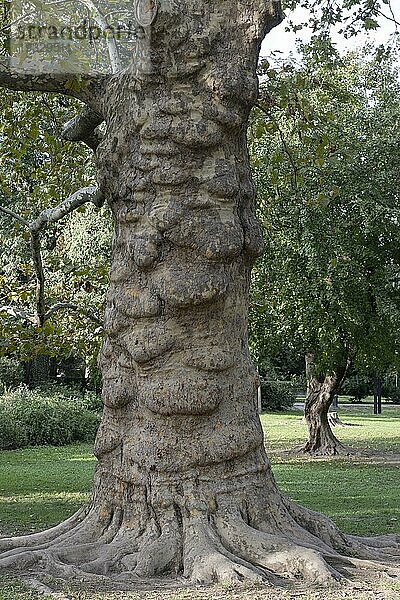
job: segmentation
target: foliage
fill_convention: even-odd
[[[347,378],[342,387],[341,393],[345,395],[351,396],[351,400],[358,402],[369,396],[373,393],[373,382],[369,377],[365,376],[354,375]]]
[[[292,407],[296,399],[292,385],[287,382],[267,381],[262,379],[261,384],[261,406],[263,411],[282,411]]]
[[[266,66],[262,100],[254,113],[249,135],[252,161],[259,192],[258,214],[264,231],[266,249],[254,272],[252,294],[250,329],[252,345],[258,355],[276,356],[283,344],[290,344],[296,354],[312,352],[321,370],[332,369],[349,354],[360,371],[385,371],[389,365],[398,361],[396,349],[399,329],[400,221],[398,174],[400,143],[399,111],[400,87],[394,60],[390,53],[365,60],[353,53],[342,59],[331,48],[328,60],[322,60],[321,45],[303,46],[303,63],[299,69],[289,64],[280,72]]]
[[[4,356],[0,356],[0,394],[4,392],[5,389],[14,388],[16,387],[24,381],[24,372],[22,367],[20,363],[15,359]]]
[[[93,441],[100,421],[100,414],[93,410],[95,404],[92,393],[87,399],[68,389],[58,386],[57,388],[42,390],[38,389],[32,390],[22,387],[1,397],[0,398],[0,448],[6,450],[38,445],[52,445],[59,446],[78,441]]]
[[[48,308],[60,301],[78,306],[78,311],[65,310],[54,313],[42,328],[11,316],[4,311],[0,312],[0,354],[13,355],[23,361],[42,355],[62,357],[80,356],[93,364],[103,335],[102,328],[86,314],[88,309],[101,320],[104,307],[105,288],[108,281],[111,221],[107,208],[99,210],[85,205],[75,213],[48,227],[42,238],[42,251],[46,284],[46,300]],[[79,108],[79,102],[49,94],[9,92],[0,89],[0,203],[30,221],[43,210],[57,205],[78,189],[93,184],[94,170],[90,154],[83,144],[72,144],[61,139],[60,132],[64,123],[74,116]],[[36,298],[36,285],[29,241],[26,229],[9,215],[0,214],[0,306],[19,307],[31,313]]]
[[[361,31],[374,31],[379,28],[379,21],[384,17],[392,24],[395,31],[397,25],[392,6],[393,0],[339,0],[323,2],[319,0],[297,0],[283,0],[283,7],[289,15],[288,29],[298,31],[305,27],[309,27],[315,32],[329,33],[332,28],[336,26],[339,32],[348,37],[356,35]],[[300,23],[294,23],[291,12],[300,6],[307,11],[307,21]]]
[[[382,386],[382,396],[387,399],[391,401],[395,404],[400,404],[400,388],[392,383],[385,382]]]

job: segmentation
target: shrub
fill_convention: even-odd
[[[103,409],[103,405],[101,395],[92,390],[85,391],[83,402],[87,410],[96,412],[101,413]]]
[[[290,383],[267,381],[263,380],[261,383],[261,400],[262,410],[267,411],[282,411],[291,407],[292,407],[296,399],[293,387]]]
[[[387,384],[383,384],[382,389],[382,396],[387,399],[391,401],[395,404],[400,404],[400,388],[390,384],[385,383]]]
[[[352,397],[350,398],[356,402],[361,402],[365,398],[372,394],[373,396],[373,384],[371,380],[367,377],[363,376],[352,376],[347,378],[342,386],[341,393]]]
[[[17,360],[3,356],[4,357],[0,357],[0,394],[3,394],[7,389],[14,388],[23,383],[24,379],[24,373],[23,369],[21,365]]]
[[[40,445],[50,445],[59,446],[75,442],[86,442],[93,441],[100,422],[100,413],[89,409],[88,405],[93,402],[93,398],[86,399],[65,387],[57,389],[52,388],[45,390],[29,390],[23,386],[16,390],[3,396],[0,400],[0,449],[12,449]]]

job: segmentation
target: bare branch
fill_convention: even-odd
[[[378,14],[383,17],[389,21],[394,23],[397,32],[400,25],[400,21],[397,20],[393,11],[392,7],[390,6],[389,10],[390,10],[392,16],[389,16],[385,14],[381,11],[378,11]]]
[[[60,204],[57,207],[45,210],[33,221],[28,225],[32,233],[38,232],[48,223],[54,223],[81,206],[86,203],[91,202],[100,208],[104,202],[104,197],[101,191],[97,187],[92,186],[84,188],[74,193]]]
[[[59,302],[51,306],[44,316],[42,325],[55,313],[62,310],[70,310],[75,311],[85,316],[99,326],[103,327],[103,322],[93,309],[82,309],[74,304],[66,302]],[[0,313],[6,313],[10,316],[17,319],[28,322],[34,325],[38,325],[37,315],[31,314],[21,307],[7,306],[0,306]]]
[[[75,142],[82,141],[95,151],[101,141],[102,137],[100,133],[96,132],[96,128],[102,123],[103,117],[89,108],[90,107],[85,107],[81,113],[65,124],[62,133],[62,137],[67,140]]]
[[[29,222],[15,212],[0,205],[0,211],[12,217],[16,220],[22,224],[27,227],[29,227]]]
[[[103,327],[104,323],[103,324],[103,319],[95,315],[92,311],[88,310],[80,310],[81,313],[89,319],[101,327]]]
[[[45,314],[45,321],[46,321],[55,313],[61,310],[77,310],[77,306],[71,303],[63,302],[53,304]]]
[[[36,310],[37,324],[41,327],[43,326],[45,319],[45,300],[44,296],[45,290],[45,278],[41,250],[41,243],[39,233],[31,231],[31,247],[32,255],[36,276]]]
[[[10,316],[21,320],[31,322],[32,324],[36,324],[37,320],[34,315],[30,314],[26,310],[19,307],[7,306],[0,306],[0,313],[6,313]]]
[[[96,186],[88,186],[90,187],[80,189],[69,197],[56,207],[44,210],[34,221],[29,222],[15,212],[0,205],[0,211],[10,216],[28,228],[32,234],[36,234],[48,223],[54,223],[84,204],[90,202],[99,208],[104,204],[104,197],[101,191]]]
[[[44,293],[45,279],[41,251],[41,245],[39,233],[33,230],[29,222],[13,211],[0,206],[0,211],[12,217],[24,225],[29,229],[31,238],[30,242],[32,257],[34,265],[36,278],[36,311],[35,316],[29,319],[40,326],[43,326],[44,321],[45,309]]]
[[[0,86],[5,87],[9,89],[21,91],[32,91],[55,92],[60,92],[67,93],[66,85],[68,80],[68,78],[64,75],[35,74],[35,75],[12,72],[5,65],[0,63],[1,67],[0,72]]]
[[[298,168],[285,138],[285,136],[277,120],[273,116],[270,111],[258,103],[256,107],[268,117],[277,129],[281,142],[283,149],[287,156],[291,165],[292,169],[292,173],[291,177],[292,187],[296,195],[298,191]]]
[[[85,80],[81,77],[77,78],[69,74],[61,74],[56,73],[52,74],[44,73],[28,74],[10,71],[6,60],[0,60],[0,86],[11,90],[22,91],[27,91],[56,92],[75,97],[87,101],[92,98],[93,92],[91,83],[97,82],[96,78],[88,76]]]
[[[391,20],[395,23],[396,27],[396,31],[398,31],[398,27],[400,26],[400,22],[396,19],[394,11],[392,7],[391,0],[388,0],[388,7],[391,14]]]
[[[102,31],[106,31],[110,29],[109,24],[104,16],[92,0],[78,0],[87,7],[89,11],[94,20],[101,29]],[[121,70],[121,64],[119,56],[118,49],[116,43],[115,38],[112,34],[112,36],[107,36],[107,44],[108,52],[112,70],[113,73],[116,73]]]
[[[55,313],[61,310],[72,310],[78,312],[82,314],[100,326],[104,325],[103,324],[102,319],[96,315],[94,311],[90,309],[82,309],[76,305],[71,303],[65,302],[59,302],[51,306],[45,315],[45,322]]]
[[[45,299],[45,277],[41,249],[40,232],[47,223],[53,223],[59,220],[80,206],[88,202],[94,203],[97,207],[101,207],[104,202],[104,197],[98,188],[92,186],[80,190],[76,192],[55,208],[44,210],[35,220],[30,223],[13,211],[0,206],[0,211],[12,217],[27,227],[29,230],[31,238],[31,249],[36,278],[36,313],[33,321],[41,328],[48,317],[46,312]]]

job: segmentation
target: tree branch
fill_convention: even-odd
[[[297,196],[298,190],[298,168],[288,145],[283,132],[278,122],[271,113],[271,112],[258,103],[257,102],[256,107],[268,117],[277,129],[281,142],[283,149],[289,160],[292,170],[292,174],[291,178],[292,182],[292,188]]]
[[[389,10],[390,10],[392,16],[389,16],[385,14],[381,11],[378,11],[378,14],[383,17],[389,21],[394,23],[395,25],[396,30],[397,32],[400,25],[400,21],[397,20],[393,11],[392,7],[390,6]]]
[[[107,46],[112,72],[116,73],[121,70],[122,66],[120,60],[117,46],[114,35],[110,36],[107,36]],[[93,18],[93,19],[101,29],[104,32],[110,29],[109,24],[104,16],[92,0],[78,0],[87,7]]]
[[[76,305],[71,303],[65,302],[59,302],[51,306],[45,315],[45,322],[56,312],[63,310],[71,310],[76,311],[82,314],[90,319],[100,326],[103,326],[103,321],[93,311],[89,309],[84,309],[86,310],[80,308]]]
[[[11,316],[18,319],[31,322],[32,324],[36,324],[37,320],[34,315],[30,314],[23,309],[19,307],[7,306],[0,306],[0,313],[6,313]]]
[[[91,186],[81,189],[73,194],[56,207],[42,211],[38,217],[28,225],[31,232],[35,233],[40,231],[48,223],[54,223],[81,206],[86,203],[91,202],[100,208],[104,202],[104,197],[101,191],[97,187]]]
[[[45,301],[44,297],[45,287],[45,279],[42,256],[41,249],[41,241],[38,233],[31,232],[31,247],[32,255],[36,276],[36,310],[37,324],[41,327],[43,326],[45,318]]]
[[[103,117],[88,107],[85,107],[80,113],[71,120],[65,124],[62,133],[62,137],[66,140],[73,142],[77,142],[82,141],[94,151],[96,150],[102,139],[102,135],[98,132],[96,132],[96,128],[103,122]]]
[[[8,59],[0,59],[0,86],[11,90],[28,92],[32,91],[49,92],[55,92],[70,96],[75,97],[84,101],[90,101],[95,94],[93,88],[93,84],[98,85],[105,77],[83,76],[76,77],[70,74],[62,73],[42,73],[28,74],[11,71],[8,64]]]
[[[44,316],[42,326],[52,315],[61,310],[73,310],[85,316],[101,327],[103,326],[103,322],[101,318],[97,316],[94,310],[90,309],[82,309],[74,304],[66,302],[59,302],[51,306]],[[27,312],[26,310],[20,307],[6,306],[0,306],[0,313],[6,313],[12,317],[38,325],[37,316]]]
[[[0,211],[12,217],[16,220],[22,224],[27,227],[29,227],[29,222],[15,212],[0,205]]]
[[[263,33],[264,36],[283,21],[284,17],[281,0],[261,0],[261,13],[263,17],[264,28]]]
[[[0,211],[12,217],[27,227],[29,230],[31,238],[31,249],[36,277],[36,314],[33,321],[40,327],[42,327],[47,318],[45,302],[45,278],[41,251],[40,232],[47,223],[52,223],[56,222],[80,206],[88,202],[94,203],[97,207],[101,207],[104,202],[104,197],[98,188],[92,186],[80,190],[76,192],[55,208],[45,210],[33,221],[30,223],[13,211],[0,206]]]

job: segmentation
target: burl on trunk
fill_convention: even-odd
[[[256,66],[262,38],[281,18],[279,2],[255,0],[161,1],[151,32],[151,69],[147,74],[124,71],[89,89],[87,103],[106,120],[107,131],[97,150],[98,182],[115,215],[115,235],[105,325],[108,334],[100,355],[104,381],[104,413],[94,450],[98,459],[90,505],[53,530],[30,536],[1,540],[0,568],[42,569],[56,576],[99,579],[109,577],[124,581],[168,573],[181,574],[197,583],[250,579],[276,581],[283,577],[302,577],[318,584],[340,578],[341,567],[357,564],[355,557],[386,558],[397,542],[393,537],[362,542],[340,532],[329,520],[285,499],[276,487],[264,449],[263,434],[257,413],[256,392],[257,379],[247,349],[247,299],[252,263],[262,250],[261,230],[254,216],[255,191],[251,178],[246,142],[247,118],[257,96]]]

